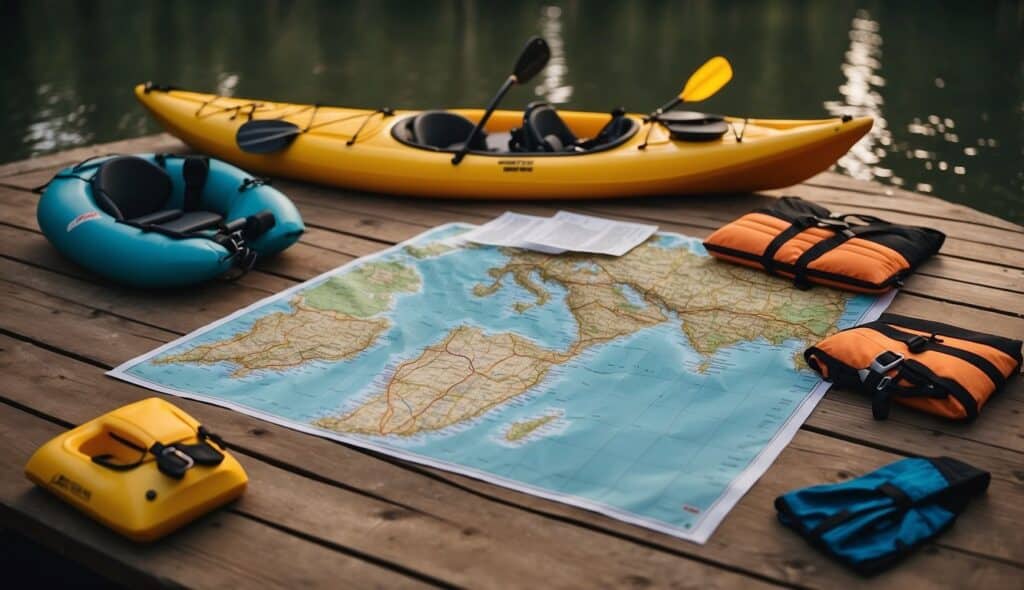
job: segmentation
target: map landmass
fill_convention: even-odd
[[[836,328],[845,305],[845,295],[826,289],[799,291],[785,281],[750,269],[728,265],[683,249],[662,247],[647,243],[618,258],[576,254],[553,256],[525,250],[507,249],[508,263],[487,271],[493,282],[474,285],[474,296],[489,297],[499,290],[506,275],[536,298],[532,305],[543,305],[552,297],[541,282],[555,282],[566,289],[566,303],[579,328],[577,337],[566,351],[545,349],[513,334],[486,335],[476,328],[457,327],[415,359],[399,365],[381,392],[373,394],[348,414],[319,418],[314,425],[336,431],[361,434],[411,436],[443,429],[474,418],[532,389],[554,366],[571,360],[587,349],[668,320],[673,313],[681,319],[680,327],[696,351],[706,358],[698,370],[707,370],[707,360],[724,347],[762,338],[775,345],[796,338],[809,346]],[[630,289],[638,296],[631,299],[624,290]]]
[[[405,252],[417,259],[425,259],[441,255],[454,250],[456,247],[437,241],[421,245],[408,245],[403,248]]]
[[[370,317],[391,307],[395,293],[416,291],[422,283],[415,269],[397,262],[373,262],[327,281],[292,298],[290,302],[292,310],[287,312],[275,312],[258,319],[249,329],[230,338],[198,346],[180,353],[156,358],[153,364],[188,363],[206,364],[231,363],[237,366],[231,377],[241,378],[257,370],[285,370],[315,361],[340,361],[350,358],[371,346],[392,326],[388,319]]]
[[[390,435],[410,436],[429,431],[437,431],[474,418],[536,386],[554,365],[565,361],[570,356],[540,347],[529,340],[513,333],[489,335],[475,327],[459,327],[450,332],[442,341],[427,348],[414,359],[400,364],[393,373],[384,390],[372,396],[352,411],[339,417],[325,417],[314,421],[314,425],[334,431],[383,436]]]
[[[548,413],[538,417],[511,423],[504,433],[504,439],[508,442],[514,443],[521,442],[531,437],[546,426],[560,419],[562,413]]]

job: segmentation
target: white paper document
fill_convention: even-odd
[[[530,249],[552,254],[566,251],[581,252],[621,256],[646,240],[657,231],[658,226],[616,221],[561,211],[551,218],[545,218],[508,212],[460,237],[465,240],[485,244]]]
[[[548,219],[543,217],[507,212],[497,218],[458,237],[459,241],[468,241],[483,244],[538,250],[545,253],[554,254],[562,253],[566,249],[549,248],[533,242],[532,238],[538,233],[538,227],[545,223]]]

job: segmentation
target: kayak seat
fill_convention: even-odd
[[[534,102],[529,105],[524,115],[522,127],[490,133],[480,133],[470,150],[474,153],[484,152],[491,155],[512,154],[527,154],[557,156],[577,155],[611,149],[624,143],[639,130],[639,122],[618,109],[595,137],[584,140],[576,137],[551,105],[543,102]],[[462,148],[473,127],[473,123],[461,115],[445,111],[427,111],[418,115],[406,117],[396,122],[391,131],[391,136],[399,142],[408,146],[436,151],[453,152]]]
[[[100,208],[120,222],[147,230],[174,236],[215,228],[223,221],[223,217],[215,212],[200,210],[183,211],[179,208],[166,208],[172,196],[173,184],[169,175],[163,168],[143,158],[126,156],[111,159],[101,164],[91,182],[94,189],[93,194]],[[196,169],[203,164],[197,159],[188,159],[183,167],[187,174],[197,175]],[[206,182],[204,177],[199,182]]]
[[[418,144],[445,150],[453,150],[460,149],[468,139],[475,125],[472,121],[460,115],[446,111],[428,111],[414,117],[411,124],[412,142]],[[482,130],[477,136],[471,149],[478,150],[487,150],[485,134]]]
[[[172,182],[167,172],[160,167],[144,159],[130,156],[122,156],[106,161],[100,166],[92,180],[94,195],[100,208],[117,220],[132,219],[152,214],[164,208],[172,193]]]
[[[175,219],[183,215],[183,210],[179,209],[167,209],[158,211],[128,220],[132,224],[143,226],[164,223]]]
[[[526,145],[526,151],[551,152],[574,151],[578,143],[578,139],[561,118],[554,107],[550,103],[540,102],[534,102],[527,105],[524,115],[523,134]]]

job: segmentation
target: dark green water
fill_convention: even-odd
[[[374,107],[482,106],[501,82],[527,36],[543,34],[555,49],[553,62],[529,87],[515,90],[504,103],[511,108],[543,96],[567,107],[602,111],[621,105],[636,111],[648,111],[671,97],[694,68],[714,53],[728,56],[736,70],[733,82],[702,109],[761,117],[811,118],[843,113],[875,115],[876,128],[837,165],[842,172],[937,195],[1024,223],[1024,2],[715,1],[685,2],[319,2],[313,1],[243,2],[2,1],[2,94],[5,108],[0,109],[0,161],[10,161],[78,145],[115,140],[158,131],[131,96],[132,84],[147,80],[247,97]]]

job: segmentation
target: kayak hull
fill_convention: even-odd
[[[660,125],[651,129],[648,147],[637,149],[649,131],[639,115],[633,115],[641,130],[617,147],[591,153],[569,154],[505,154],[472,152],[458,165],[451,164],[451,153],[411,147],[391,136],[394,125],[419,111],[396,111],[389,117],[371,110],[319,107],[231,98],[139,85],[135,90],[137,98],[167,131],[198,150],[259,173],[363,191],[412,196],[477,199],[570,199],[742,192],[779,188],[796,184],[828,168],[871,128],[872,119],[799,121],[727,119],[737,132],[743,130],[742,141],[729,132],[720,140],[709,142],[674,141]],[[255,119],[280,118],[310,129],[285,149],[271,154],[253,154],[242,151],[235,142],[236,130],[251,117]],[[564,111],[560,115],[579,137],[593,136],[608,119],[608,114]],[[497,110],[485,129],[489,133],[502,133],[521,124],[522,112]],[[477,109],[452,110],[476,121],[483,112]],[[349,143],[361,126],[356,142]]]

